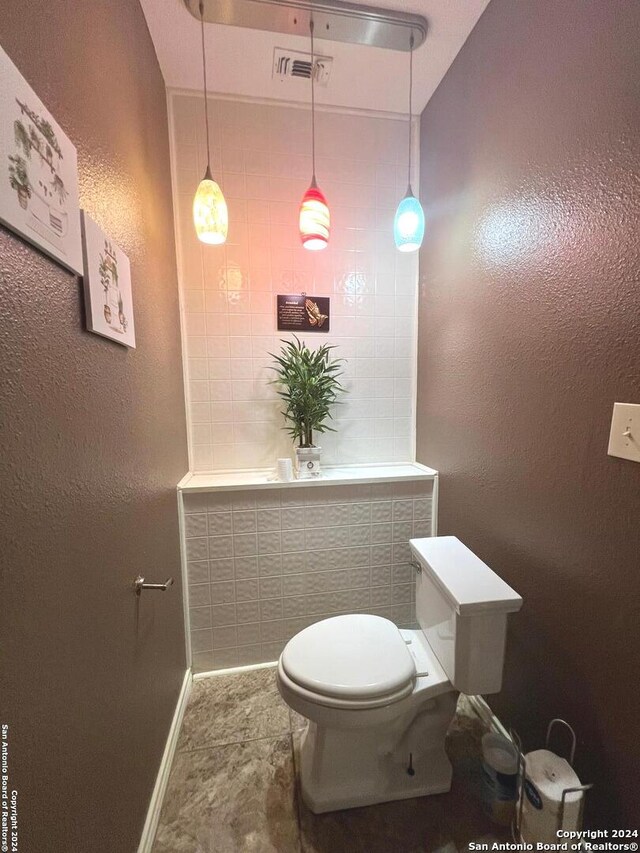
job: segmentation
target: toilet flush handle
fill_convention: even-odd
[[[421,564],[417,561],[416,560],[412,560],[411,562],[410,560],[410,565],[414,568],[417,574],[421,574],[422,572],[422,568]]]
[[[134,582],[134,587],[136,595],[140,596],[143,589],[151,589],[163,591],[167,590],[169,586],[173,585],[174,581],[173,577],[169,577],[163,584],[145,582],[145,578],[139,574]]]

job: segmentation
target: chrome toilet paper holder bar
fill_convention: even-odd
[[[170,577],[163,583],[147,583],[142,575],[138,575],[133,584],[136,595],[140,596],[143,589],[151,589],[155,590],[166,591],[170,586],[174,584],[174,578]]]

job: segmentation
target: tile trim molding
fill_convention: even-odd
[[[184,715],[192,687],[192,675],[190,667],[185,672],[169,733],[151,797],[137,853],[151,853],[172,765]]]
[[[188,571],[186,549],[186,538],[184,526],[184,519],[185,517],[183,495],[182,491],[178,488],[177,495],[177,506],[179,526],[181,565],[182,593],[183,601],[183,613],[186,663],[188,671],[193,671],[193,663],[191,639],[191,632],[189,606],[188,585]]]
[[[213,91],[208,91],[208,99],[216,100],[291,108],[310,111],[310,104],[299,101],[276,98],[270,98]],[[407,120],[408,116],[407,112],[376,110],[355,107],[337,106],[330,104],[316,104],[316,112],[330,113],[396,120]],[[167,98],[184,97],[190,97],[202,100],[202,92],[191,89],[180,87],[166,87]],[[419,140],[420,124],[420,116],[414,113],[412,117],[412,132]]]
[[[195,673],[193,676],[193,681],[197,681],[223,675],[224,676],[257,670],[275,668],[278,664],[278,660],[226,668]]]

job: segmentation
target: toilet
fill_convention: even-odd
[[[309,721],[300,745],[300,771],[302,798],[311,811],[318,813],[449,791],[453,772],[445,750],[445,736],[456,709],[458,694],[492,694],[501,689],[508,612],[519,611],[523,599],[454,536],[411,539],[412,564],[416,571],[416,630],[400,630],[389,619],[360,613],[326,618],[302,630],[286,644],[277,666],[277,687],[286,703]]]

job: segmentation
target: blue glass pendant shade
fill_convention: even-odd
[[[399,251],[408,252],[417,251],[420,247],[424,238],[425,219],[422,207],[418,199],[413,194],[410,185],[406,195],[399,204],[394,218],[394,237],[396,246]]]

